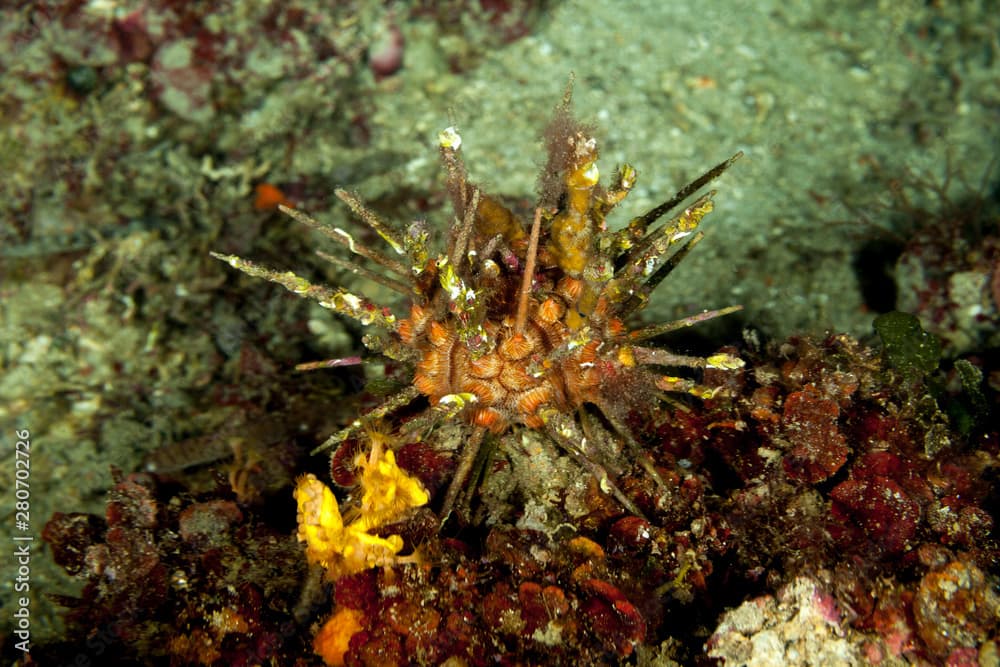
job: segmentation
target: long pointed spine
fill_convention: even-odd
[[[322,306],[353,319],[364,325],[371,324],[395,331],[397,321],[395,317],[388,308],[375,304],[366,298],[355,295],[341,288],[330,288],[320,285],[316,285],[290,271],[284,272],[276,271],[236,256],[211,252],[212,256],[251,276],[261,278],[279,284],[299,296],[315,300]]]
[[[279,209],[284,213],[300,223],[318,231],[329,238],[346,247],[353,253],[364,257],[394,272],[403,277],[408,277],[411,273],[403,264],[395,260],[356,242],[350,234],[338,227],[334,227],[324,224],[296,209],[280,205]],[[353,201],[374,219],[374,215],[365,209],[356,198],[343,191],[337,190],[339,197],[341,192],[348,198],[341,197],[350,207]],[[370,219],[360,214],[363,220],[371,225]],[[384,234],[383,238],[392,243]],[[352,206],[352,211],[359,212]]]
[[[536,208],[533,220],[526,261],[519,297],[514,330],[515,335],[522,335],[526,323],[529,297],[531,290],[538,249],[542,208]]]
[[[321,258],[339,268],[343,269],[377,283],[395,291],[405,296],[411,296],[419,295],[419,292],[412,286],[372,271],[355,263],[318,250],[316,253]]]
[[[672,210],[687,198],[723,173],[738,159],[744,154],[741,150],[731,157],[715,166],[690,183],[683,187],[670,199],[631,221],[629,225],[630,232],[637,237],[642,237],[650,225],[658,219]]]

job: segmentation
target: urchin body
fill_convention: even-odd
[[[414,307],[410,318],[402,323],[403,341],[419,351],[413,383],[434,405],[448,402],[451,395],[470,403],[462,414],[472,424],[499,434],[515,423],[537,429],[544,428],[544,412],[548,409],[571,412],[588,402],[600,402],[602,378],[616,377],[622,364],[615,356],[621,351],[613,344],[614,331],[624,329],[616,319],[605,323],[600,331],[591,330],[582,336],[570,330],[563,319],[579,286],[571,279],[565,279],[550,289],[541,302],[530,298],[523,331],[517,332],[514,314],[505,312],[502,307],[483,323],[483,329],[490,340],[484,352],[478,355],[463,342],[454,323],[430,320],[424,309]]]

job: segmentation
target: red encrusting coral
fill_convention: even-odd
[[[792,445],[784,460],[785,472],[793,479],[809,483],[815,483],[825,480],[837,473],[847,460],[850,451],[837,423],[840,413],[837,402],[826,397],[814,385],[807,385],[801,390],[786,396],[782,418],[783,436]]]

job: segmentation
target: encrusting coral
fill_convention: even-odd
[[[400,442],[424,436],[441,420],[459,419],[471,428],[440,511],[443,520],[453,511],[485,438],[522,426],[544,433],[598,480],[602,489],[635,514],[641,513],[617,484],[626,458],[635,458],[655,480],[660,480],[624,424],[630,412],[655,407],[658,391],[683,392],[706,398],[720,391],[689,378],[662,374],[656,367],[737,370],[743,361],[724,353],[705,358],[681,355],[643,344],[651,338],[737,309],[710,310],[678,321],[630,329],[625,320],[645,307],[652,291],[702,237],[698,224],[713,208],[711,191],[654,229],[653,224],[727,169],[739,155],[724,161],[679,191],[673,198],[614,231],[606,223],[607,216],[632,190],[637,174],[629,164],[619,168],[609,188],[600,187],[596,143],[589,128],[572,119],[569,88],[546,131],[548,160],[540,178],[540,197],[529,222],[472,183],[460,156],[462,138],[453,126],[440,133],[439,143],[454,211],[447,247],[438,255],[429,248],[427,224],[418,221],[399,231],[382,220],[354,195],[339,189],[337,195],[394,250],[393,256],[366,247],[342,229],[323,224],[297,210],[283,206],[281,210],[386,270],[387,276],[324,254],[328,259],[408,297],[409,317],[399,319],[390,308],[344,290],[315,284],[291,272],[277,272],[236,256],[214,254],[242,272],[271,280],[334,311],[385,331],[363,339],[368,349],[413,367],[411,385],[327,440],[320,449],[335,447],[360,431],[364,421],[389,416],[423,397],[430,406],[397,429]]]

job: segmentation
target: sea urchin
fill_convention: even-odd
[[[704,312],[676,321],[629,330],[625,319],[645,307],[652,291],[703,236],[696,227],[714,205],[710,191],[655,228],[651,226],[728,168],[739,154],[717,165],[665,202],[613,232],[605,219],[635,185],[636,170],[623,164],[607,190],[599,185],[596,142],[589,129],[572,118],[568,89],[545,133],[549,159],[540,177],[540,196],[530,222],[471,183],[460,156],[461,136],[451,127],[438,135],[455,217],[444,253],[433,254],[423,221],[399,231],[383,221],[354,195],[339,189],[335,194],[394,249],[394,257],[363,246],[344,230],[326,225],[284,205],[282,211],[386,270],[389,276],[324,254],[329,259],[410,298],[408,318],[398,319],[390,309],[342,289],[313,284],[294,273],[273,271],[236,256],[213,255],[244,272],[276,282],[339,313],[385,332],[363,339],[368,349],[413,367],[410,386],[327,440],[320,449],[336,446],[359,431],[367,420],[382,418],[423,397],[429,405],[422,414],[399,427],[404,438],[429,431],[440,419],[459,419],[472,428],[442,506],[442,520],[451,512],[485,438],[519,426],[542,431],[599,480],[600,486],[635,514],[639,511],[617,486],[622,451],[638,455],[638,448],[624,424],[629,411],[655,402],[658,390],[708,396],[718,391],[690,379],[658,373],[656,367],[737,369],[743,362],[727,353],[705,358],[679,355],[643,343],[660,334],[733,311],[739,307]]]

